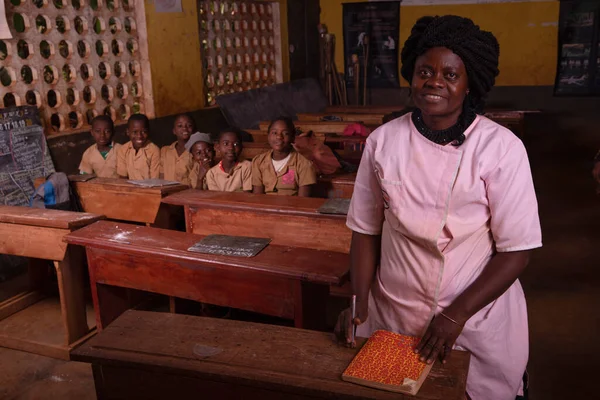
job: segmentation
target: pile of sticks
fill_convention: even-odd
[[[328,33],[326,25],[319,25],[320,41],[320,76],[322,85],[324,88],[325,94],[328,99],[329,105],[348,105],[346,86],[342,75],[338,73],[335,61],[335,35]]]

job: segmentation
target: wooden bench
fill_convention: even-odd
[[[129,183],[124,179],[95,178],[85,182],[71,182],[78,196],[84,211],[105,215],[109,219],[143,223],[148,225],[155,224],[162,226],[167,225],[170,217],[170,210],[161,206],[161,200],[169,194],[188,189],[188,186],[180,184],[160,187],[146,188]]]
[[[65,244],[62,239],[68,234],[103,218],[102,216],[92,214],[23,207],[0,206],[0,253],[30,258],[28,278],[12,297],[0,303],[0,346],[21,350],[56,358],[69,359],[69,351],[87,337],[91,330],[88,319],[93,325],[93,312],[87,313],[84,296],[85,276],[85,257],[81,248]],[[46,296],[49,282],[48,265],[51,261],[55,269],[59,296],[58,300]]]
[[[339,134],[328,134],[320,132],[313,132],[314,136],[323,142],[327,144],[342,143],[363,143],[366,141],[366,137],[352,136],[343,136]],[[253,137],[253,142],[244,142],[244,147],[248,144],[254,144],[249,147],[263,147],[263,144],[268,143],[268,132],[259,130],[245,130]]]
[[[367,114],[382,114],[386,115],[391,113],[400,111],[406,108],[406,105],[388,106],[368,106],[349,105],[345,106],[327,106],[323,112],[327,114],[344,113]]]
[[[188,232],[202,235],[213,234],[220,234],[244,236],[259,236],[272,238],[272,244],[343,252],[349,252],[351,232],[346,226],[346,216],[321,214],[317,211],[327,200],[320,198],[307,198],[292,196],[260,195],[248,193],[187,190],[166,197],[163,202],[170,205],[185,207],[186,228]]]
[[[539,113],[539,111],[533,110],[508,110],[490,109],[485,111],[485,116],[501,125],[513,130],[520,138],[523,138],[525,133],[525,119],[528,114]]]
[[[244,142],[240,159],[251,160],[258,155],[270,150],[272,150],[267,142]],[[362,155],[362,150],[352,148],[352,146],[348,146],[347,148],[334,150],[340,157],[347,162],[358,165],[360,162]],[[364,143],[365,139],[357,137],[348,137],[348,139],[334,139],[333,143],[340,142],[354,144],[359,147],[361,143]]]
[[[251,160],[255,157],[272,149],[266,140],[263,142],[244,142],[241,157],[242,159]]]
[[[383,123],[384,113],[369,113],[365,114],[349,113],[336,112],[332,113],[322,112],[324,113],[298,113],[297,116],[299,121],[306,122],[327,122],[329,118],[333,117],[347,123],[359,122],[369,126],[378,126]]]
[[[352,196],[357,173],[342,173],[344,174],[324,175],[320,176],[314,191],[316,197],[331,198],[343,198],[350,199]]]
[[[248,399],[275,400],[324,399],[353,400],[365,399],[378,400],[464,400],[470,357],[469,353],[453,350],[446,364],[435,363],[416,397],[374,389],[342,381],[340,376],[358,351],[340,346],[333,342],[331,333],[316,332],[291,328],[227,320],[137,311],[128,311],[106,329],[72,353],[75,360],[92,364],[98,400],[113,399],[140,399],[151,400],[200,398],[226,400]]]
[[[324,133],[334,133],[339,134],[343,133],[349,122],[314,122],[294,121],[295,127],[303,132],[308,132],[310,131]],[[261,131],[268,131],[269,121],[262,121],[259,125]]]
[[[67,235],[64,239],[71,244],[86,246],[94,306],[99,331],[103,329],[123,312],[133,306],[128,289],[132,289],[240,309],[293,320],[296,327],[324,329],[326,317],[324,307],[329,294],[329,285],[341,285],[347,280],[349,257],[346,253],[302,249],[271,244],[254,257],[249,258],[196,253],[187,250],[204,237],[194,234],[108,221],[102,221]]]

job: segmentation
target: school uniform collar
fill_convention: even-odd
[[[169,145],[169,148],[173,150],[177,159],[179,159],[185,156],[188,151],[189,150],[184,150],[181,155],[178,154],[176,149],[177,141],[176,141]]]
[[[114,141],[112,142],[108,145],[109,149],[108,151],[112,150],[114,146]],[[101,151],[98,149],[98,145],[96,144],[94,144],[95,148],[99,153]]]
[[[293,148],[290,152],[290,157],[288,161],[284,167],[279,172],[275,171],[272,161],[273,150],[270,150],[267,159],[271,169],[277,178],[278,178],[288,173],[290,166],[295,166],[297,162],[297,154],[298,154]]]
[[[241,162],[239,161],[236,162],[230,173],[227,173],[224,169],[222,165],[222,159],[218,164],[219,169],[222,173],[227,175],[229,176],[233,175],[233,174],[237,169],[241,168]]]

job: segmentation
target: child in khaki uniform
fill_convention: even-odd
[[[293,149],[293,144],[295,137],[295,128],[291,120],[287,118],[279,118],[272,121],[268,130],[268,142],[272,149],[255,157],[252,163],[252,177],[253,193],[260,194],[271,194],[310,197],[312,185],[316,184],[316,172],[312,163]]]
[[[209,134],[205,133],[195,132],[190,138],[186,145],[186,150],[188,150],[192,158],[190,169],[189,179],[191,187],[200,189],[207,190],[206,176],[208,172],[214,165],[214,160],[215,154],[214,147]]]
[[[107,116],[104,115],[93,118],[91,126],[92,126],[91,133],[96,143],[89,147],[83,154],[79,168],[80,174],[94,174],[98,177],[103,178],[118,178],[117,171],[117,154],[121,145],[113,142],[114,126],[112,119]]]
[[[231,130],[225,130],[220,133],[216,147],[222,158],[220,162],[209,170],[206,175],[206,185],[208,190],[217,191],[226,191],[230,192],[237,191],[241,191],[252,192],[252,162],[245,160],[239,161],[243,148],[241,136],[237,131]]]
[[[186,185],[190,185],[189,176],[192,159],[190,152],[186,150],[186,145],[195,129],[195,125],[193,120],[189,115],[181,114],[175,118],[173,132],[177,139],[174,143],[161,149],[160,166],[160,172],[164,180],[176,181]]]
[[[135,180],[155,179],[159,178],[160,164],[160,150],[156,145],[149,141],[149,120],[144,114],[134,114],[128,119],[127,134],[131,140],[122,146],[118,154],[117,165],[117,172],[120,177]]]

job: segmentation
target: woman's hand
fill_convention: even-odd
[[[348,308],[341,312],[338,318],[334,331],[334,333],[337,339],[338,343],[353,348],[356,346],[356,342],[352,340],[352,331],[354,327],[360,325],[365,322],[368,316],[368,309],[366,306],[361,309],[357,300],[356,309],[356,317],[352,320],[351,308]]]
[[[421,355],[420,360],[430,365],[437,357],[444,363],[446,363],[446,359],[450,352],[456,340],[462,331],[463,326],[451,321],[443,316],[438,314],[431,322],[426,332],[415,349],[415,352]]]

